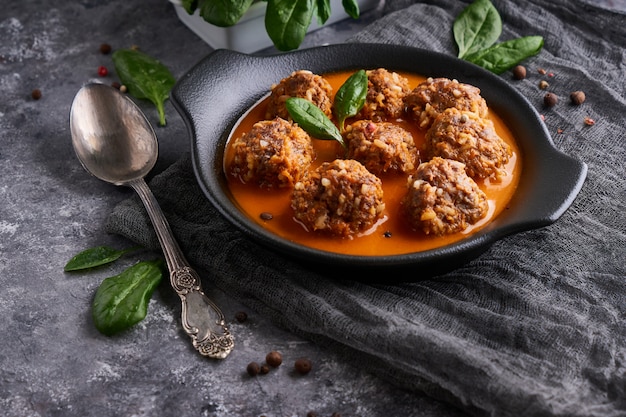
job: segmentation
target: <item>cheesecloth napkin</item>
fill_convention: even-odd
[[[283,327],[326,346],[344,351],[362,366],[400,386],[448,402],[475,416],[626,416],[626,163],[626,16],[570,0],[494,1],[505,26],[500,40],[527,35],[542,35],[546,42],[541,54],[525,62],[529,75],[524,81],[514,81],[509,72],[502,75],[541,111],[558,148],[588,164],[588,180],[571,208],[552,226],[503,239],[477,259],[454,271],[429,280],[391,285],[375,285],[349,280],[337,280],[307,269],[248,240],[223,219],[204,198],[194,179],[189,158],[183,158],[153,180],[150,184],[190,262],[207,271],[210,282]],[[385,15],[351,40],[410,45],[456,55],[451,28],[454,18],[469,1],[436,0],[428,1],[387,1]],[[159,246],[138,198],[122,202],[107,221],[107,229],[153,249]],[[543,109],[542,99],[545,92],[537,87],[542,78],[561,99],[555,108]],[[581,106],[570,105],[567,96],[574,90],[585,90],[588,100]],[[584,123],[585,116],[596,120],[592,127]],[[539,75],[538,68],[545,68],[550,74]]]

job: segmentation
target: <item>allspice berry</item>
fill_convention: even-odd
[[[585,101],[586,97],[584,92],[582,91],[575,91],[570,94],[570,99],[573,104],[578,105],[582,104]]]
[[[311,371],[312,367],[312,363],[309,359],[305,358],[300,358],[295,361],[295,366],[294,364],[295,369],[298,373],[303,375],[307,374]]]
[[[102,43],[99,48],[100,52],[105,55],[110,53],[112,49],[111,45],[110,45],[107,43]]]
[[[526,78],[526,76],[527,72],[525,67],[521,65],[518,65],[513,68],[513,75],[514,79],[519,80]]]
[[[255,362],[250,362],[247,366],[246,370],[249,375],[251,376],[255,376],[259,374],[261,370],[261,368],[259,364]]]
[[[248,317],[246,312],[242,311],[240,311],[235,314],[235,319],[240,323],[242,323],[246,321]]]
[[[282,363],[282,355],[280,352],[276,351],[270,351],[266,356],[266,362],[269,366],[273,367],[277,367],[281,365]]]
[[[550,107],[551,107],[555,106],[558,102],[558,97],[556,94],[552,93],[547,93],[544,97],[544,102],[545,106]]]

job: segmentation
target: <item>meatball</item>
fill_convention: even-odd
[[[366,71],[368,78],[368,86],[365,103],[362,109],[357,116],[359,119],[367,119],[375,121],[383,121],[387,119],[396,119],[401,117],[404,113],[404,97],[411,91],[408,79],[396,73],[383,68]]]
[[[452,107],[460,110],[473,112],[482,117],[486,117],[488,113],[488,108],[486,102],[480,95],[480,89],[474,86],[461,83],[456,80],[452,80],[445,78],[428,78],[426,81],[421,83],[408,94],[406,96],[404,100],[408,114],[417,121],[419,127],[423,129],[428,129],[436,117],[446,109]]]
[[[426,140],[424,150],[427,157],[431,158],[437,156],[458,161],[464,163],[467,174],[471,177],[477,179],[492,178],[498,181],[506,174],[505,166],[512,154],[509,146],[496,132],[493,124],[490,120],[478,117],[475,113],[460,111],[454,108],[447,109],[437,117],[425,136]]]
[[[337,236],[346,237],[366,231],[374,226],[384,215],[384,208],[382,184],[381,180],[371,173],[359,161],[338,159],[331,162],[325,162],[296,184],[292,193],[291,205],[295,214],[295,219],[305,226],[308,230],[321,231]]]
[[[271,119],[277,116],[289,120],[290,116],[285,105],[286,100],[291,97],[297,97],[307,99],[318,107],[330,118],[332,114],[332,87],[326,79],[307,70],[294,71],[290,76],[283,79],[277,84],[272,86],[266,113],[266,119]]]
[[[307,170],[315,156],[310,137],[303,129],[289,121],[279,118],[255,123],[250,131],[234,140],[232,147],[234,153],[229,168],[229,172],[244,182],[254,182],[265,188],[277,188],[292,187]]]
[[[399,126],[388,122],[382,122],[376,123],[369,120],[360,120],[348,126],[345,133],[345,139],[348,150],[347,154],[348,158],[359,160],[370,172],[378,175],[389,171],[406,173],[412,172],[417,164],[418,151],[415,145],[411,133]]]
[[[475,223],[487,214],[488,206],[486,195],[466,173],[464,163],[436,157],[431,160],[420,164],[415,173],[408,179],[408,191],[401,203],[401,213],[413,229],[422,231],[428,235],[442,235],[462,231],[470,225]]]

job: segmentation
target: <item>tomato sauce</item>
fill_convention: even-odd
[[[399,213],[400,202],[407,189],[407,175],[392,173],[379,176],[382,181],[386,208],[384,217],[373,228],[362,234],[348,238],[332,236],[322,232],[308,231],[294,220],[293,211],[290,206],[291,189],[281,190],[272,190],[262,189],[255,184],[244,184],[238,179],[228,174],[228,184],[237,206],[253,220],[268,230],[284,238],[306,246],[330,252],[353,255],[378,256],[402,254],[423,251],[447,245],[465,238],[485,226],[505,209],[516,189],[521,173],[520,153],[513,134],[498,115],[491,111],[487,117],[493,121],[496,133],[511,147],[512,155],[505,168],[507,173],[500,183],[488,180],[476,180],[477,184],[486,193],[489,204],[489,210],[486,216],[477,223],[460,232],[442,236],[425,235],[423,232],[412,230],[404,223]],[[344,157],[343,147],[335,141],[313,139],[313,144],[317,154],[312,170],[323,162]],[[240,121],[231,134],[231,138],[238,137],[251,130],[253,124],[263,119],[267,105],[265,99],[250,110]],[[406,120],[393,121],[411,132],[418,149],[423,147],[425,132],[416,127],[416,123]],[[323,74],[336,92],[352,72]],[[407,78],[412,89],[427,78],[413,73],[398,73]],[[226,166],[232,157],[228,143],[225,155]],[[271,213],[272,219],[264,220],[260,213]]]

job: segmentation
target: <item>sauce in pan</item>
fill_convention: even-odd
[[[461,232],[440,236],[427,235],[422,232],[413,230],[405,223],[399,214],[400,199],[406,194],[408,174],[388,173],[379,176],[383,184],[385,207],[384,217],[372,228],[365,233],[347,238],[333,236],[322,232],[308,231],[294,219],[294,214],[290,205],[291,189],[264,189],[255,184],[245,184],[231,175],[227,175],[230,190],[237,206],[253,220],[268,230],[284,238],[306,246],[330,252],[345,254],[371,256],[381,256],[402,254],[423,251],[447,245],[462,240],[486,225],[505,209],[516,189],[521,172],[520,153],[513,134],[501,118],[491,110],[487,117],[493,122],[497,134],[510,146],[512,154],[505,168],[507,175],[499,182],[487,179],[475,181],[488,197],[489,210],[486,216]],[[319,166],[322,162],[344,157],[344,151],[340,144],[335,141],[312,139],[317,156],[311,168]],[[231,134],[231,138],[238,137],[251,130],[253,124],[264,119],[267,106],[267,98],[253,107],[240,121]],[[394,121],[412,134],[418,149],[424,144],[425,131],[418,128],[416,122],[407,118]],[[323,75],[331,84],[335,92],[353,72],[348,71]],[[422,76],[403,72],[399,74],[408,79],[412,89],[427,78]],[[228,143],[225,155],[225,167],[229,164],[232,154]],[[346,126],[352,121],[347,119]]]

